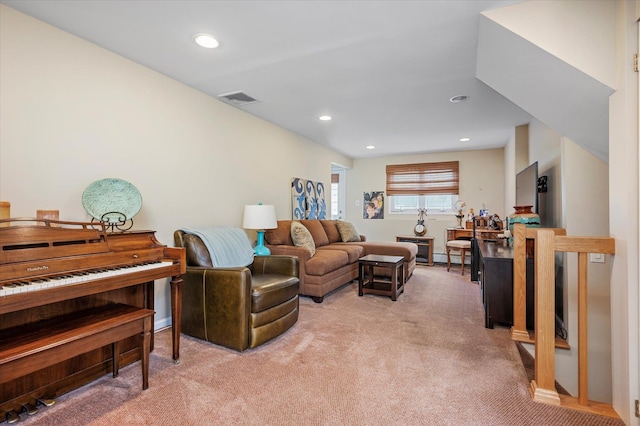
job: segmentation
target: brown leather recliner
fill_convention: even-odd
[[[282,334],[297,322],[299,310],[299,267],[298,258],[294,256],[256,256],[253,263],[247,267],[218,268],[213,266],[207,248],[198,236],[178,230],[174,232],[175,246],[186,248],[187,271],[184,276],[182,320],[181,325],[182,333],[239,351],[256,347]]]

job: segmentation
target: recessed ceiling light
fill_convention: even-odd
[[[366,149],[371,150],[375,149],[375,146],[371,145],[367,145],[366,148]]]
[[[323,116],[319,116],[318,119],[322,121],[328,121],[332,120],[332,117],[328,115],[321,115]]]
[[[459,141],[462,142],[466,142],[470,141],[470,138],[466,137],[462,137],[464,138],[460,138]]]
[[[450,98],[450,102],[455,103],[463,102],[469,100],[469,96],[463,95],[460,95]]]
[[[194,40],[198,45],[202,47],[211,49],[216,48],[219,46],[219,42],[211,35],[207,34],[197,34],[195,35],[194,36]]]

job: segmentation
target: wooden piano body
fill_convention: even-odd
[[[5,373],[0,379],[0,421],[11,413],[19,412],[26,406],[36,406],[38,400],[51,399],[111,372],[116,376],[118,367],[143,359],[145,339],[127,329],[126,321],[146,321],[148,353],[153,347],[154,280],[171,277],[171,296],[173,359],[178,363],[181,308],[182,279],[186,266],[184,249],[167,247],[157,242],[154,231],[139,231],[107,233],[103,224],[29,219],[0,219],[0,355],[0,371]],[[56,344],[65,343],[49,353],[44,353],[52,344],[50,334],[62,336]],[[64,341],[66,334],[84,339],[74,344]],[[132,335],[114,343],[104,339],[119,339],[125,335]],[[42,330],[53,330],[44,334]]]

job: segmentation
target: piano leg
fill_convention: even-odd
[[[150,347],[153,323],[152,320],[153,316],[144,318],[142,338],[141,353],[142,374],[143,380],[143,390],[146,390],[148,388],[150,353]]]
[[[179,355],[180,338],[181,328],[182,297],[183,279],[179,276],[174,276],[170,282],[171,290],[171,304],[172,326],[173,359],[175,364],[180,364]]]
[[[112,352],[113,356],[112,363],[112,375],[115,379],[117,377],[119,373],[120,361],[120,346],[119,342],[116,342],[112,343]]]
[[[154,291],[155,284],[154,280],[149,282],[145,283],[144,288],[145,308],[155,311],[155,289]],[[154,348],[154,339],[156,335],[152,334],[151,339],[151,352]]]

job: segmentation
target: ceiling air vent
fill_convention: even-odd
[[[218,96],[219,99],[234,106],[239,107],[252,103],[259,102],[258,100],[248,95],[242,91],[233,92],[219,95]]]

